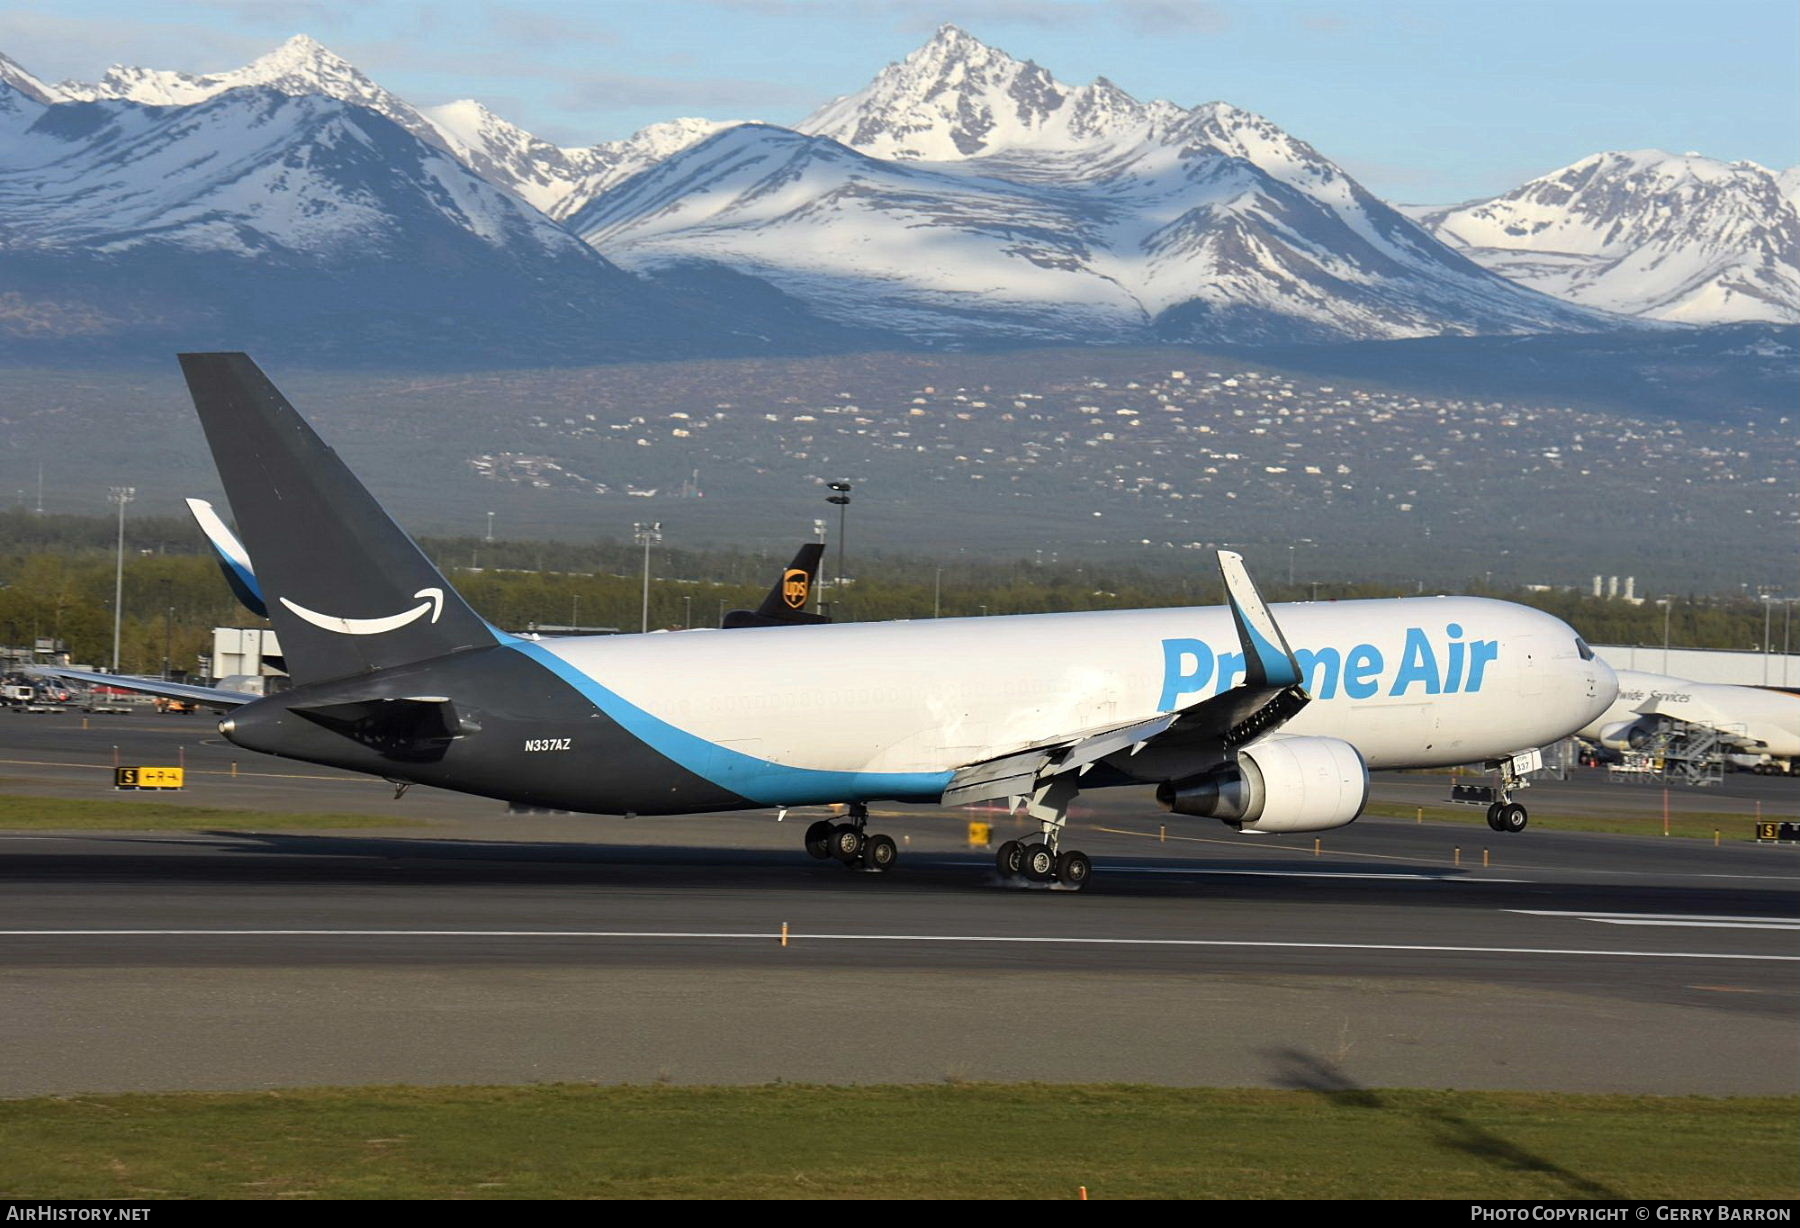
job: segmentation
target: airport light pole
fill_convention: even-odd
[[[827,497],[827,502],[836,505],[839,510],[840,527],[838,541],[838,568],[836,584],[841,587],[847,576],[845,558],[847,508],[851,501],[851,484],[846,481],[834,481],[827,484],[833,493]]]
[[[165,604],[165,639],[162,676],[167,681],[171,676],[172,634],[172,624],[174,609],[171,592],[172,582],[165,577],[160,583]]]
[[[122,624],[122,582],[124,547],[124,526],[125,506],[135,498],[135,487],[111,487],[109,498],[118,505],[118,528],[115,585],[113,650],[112,655],[112,672],[118,673],[120,668],[120,655]]]
[[[491,510],[486,512],[486,524],[485,541],[489,543],[493,542],[493,526],[495,513]]]
[[[1763,667],[1763,674],[1762,685],[1767,686],[1769,681],[1770,634],[1771,628],[1772,600],[1771,595],[1765,592],[1759,595],[1765,610],[1765,625],[1762,639]]]
[[[633,522],[634,541],[643,547],[643,574],[641,630],[647,634],[648,628],[649,589],[650,573],[650,550],[652,545],[660,542],[662,537],[660,522],[645,524]]]
[[[1783,689],[1788,686],[1788,661],[1790,654],[1790,641],[1792,605],[1795,598],[1784,598],[1784,640],[1782,682]]]
[[[823,616],[825,607],[824,598],[824,567],[820,565],[821,581],[814,586],[814,612]],[[815,518],[813,522],[815,538],[819,544],[824,545],[827,540],[827,527],[825,519]]]

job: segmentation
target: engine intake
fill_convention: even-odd
[[[1622,722],[1601,728],[1600,741],[1603,747],[1614,751],[1640,750],[1646,747],[1654,736],[1668,723],[1666,718],[1656,715],[1645,715],[1628,722]]]
[[[1339,739],[1323,737],[1280,737],[1242,749],[1234,763],[1198,776],[1162,784],[1157,791],[1158,801],[1171,813],[1219,819],[1243,830],[1262,832],[1301,832],[1329,830],[1349,824],[1361,814],[1368,800],[1369,778],[1366,763],[1354,745]]]

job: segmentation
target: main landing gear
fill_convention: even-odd
[[[1057,885],[1067,890],[1081,890],[1092,876],[1092,863],[1086,854],[1076,850],[1060,851],[1060,837],[1066,824],[1068,807],[1078,790],[1073,780],[1060,777],[1038,788],[1027,805],[1027,815],[1040,821],[1041,833],[1022,842],[1010,840],[1002,844],[996,854],[996,868],[1003,880],[1024,879],[1028,884]]]
[[[810,825],[805,834],[805,846],[808,853],[819,860],[837,859],[848,867],[874,873],[883,873],[891,869],[897,861],[898,849],[892,838],[884,834],[867,834],[868,809],[866,804],[858,802],[849,804],[848,822],[817,821]]]

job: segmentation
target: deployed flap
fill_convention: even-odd
[[[734,610],[725,615],[722,625],[725,629],[829,623],[831,618],[805,610],[814,589],[824,548],[822,543],[810,542],[802,545],[756,611]]]
[[[957,805],[1004,796],[1031,793],[1053,757],[1051,753],[1043,749],[1033,749],[971,765],[956,772],[942,796],[943,805]]]
[[[1222,550],[1217,554],[1246,664],[1246,677],[1242,684],[1176,711],[1102,730],[1048,741],[1038,746],[960,768],[942,797],[947,805],[1027,793],[1042,779],[1104,763],[1128,776],[1148,781],[1195,774],[1230,758],[1236,748],[1283,725],[1310,702],[1300,670],[1275,619],[1251,581],[1238,554]]]
[[[262,699],[262,695],[224,690],[206,686],[173,682],[168,680],[76,670],[61,667],[37,666],[30,672],[162,697],[222,707],[236,707]]]
[[[246,608],[259,617],[268,617],[267,607],[247,552],[218,515],[210,502],[188,497],[185,502],[196,521],[215,551],[220,568],[233,593]]]

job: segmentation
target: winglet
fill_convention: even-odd
[[[221,570],[233,592],[244,606],[259,617],[268,617],[267,608],[250,559],[242,544],[224,523],[210,502],[188,497],[185,501],[194,518],[216,552]]]
[[[1245,684],[1251,686],[1294,687],[1302,682],[1301,671],[1278,625],[1257,591],[1238,553],[1220,550],[1217,555],[1231,610],[1245,658]]]

